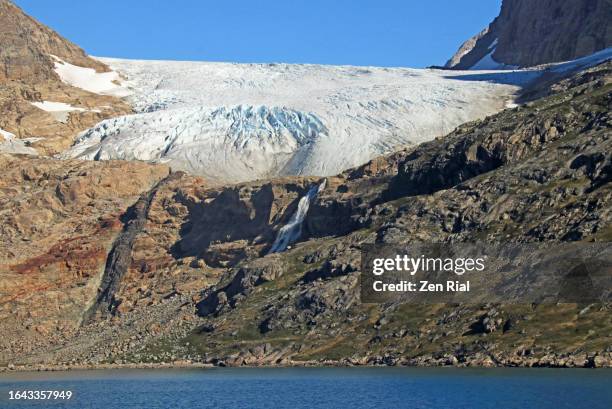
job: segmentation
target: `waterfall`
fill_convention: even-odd
[[[268,254],[282,252],[286,250],[288,246],[296,241],[300,238],[302,231],[302,225],[309,209],[310,203],[325,186],[327,180],[324,180],[320,185],[311,187],[307,193],[299,201],[297,210],[292,216],[288,223],[281,228],[273,244],[268,253]]]

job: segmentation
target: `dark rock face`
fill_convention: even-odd
[[[173,199],[187,210],[180,231],[180,239],[172,246],[171,251],[176,258],[194,256],[202,259],[207,265],[217,267],[230,267],[250,256],[266,253],[276,236],[276,231],[289,220],[297,208],[300,199],[317,180],[313,178],[302,178],[294,180],[286,180],[280,179],[273,182],[255,182],[215,189],[207,188],[179,189]]]
[[[136,203],[129,208],[123,216],[124,226],[122,231],[117,237],[107,258],[104,273],[102,277],[95,302],[84,315],[84,322],[88,321],[98,312],[104,315],[108,313],[115,313],[118,305],[118,301],[115,297],[116,292],[123,277],[128,270],[132,261],[132,254],[136,237],[144,228],[152,201],[157,191],[157,186],[172,176],[168,176],[157,184],[154,188],[142,195]]]
[[[276,280],[283,275],[284,268],[277,255],[271,255],[273,261],[260,259],[252,262],[252,263],[230,271],[231,280],[225,285],[220,285],[210,288],[202,301],[197,304],[198,313],[204,316],[220,312],[227,307],[235,307],[242,299],[250,294],[256,286]]]
[[[531,66],[547,63],[571,60],[588,55],[612,45],[612,30],[609,23],[612,17],[612,3],[608,0],[503,0],[500,14],[484,31],[464,43],[457,53],[447,62],[447,68],[468,69],[490,52],[494,46],[493,60],[508,65]]]

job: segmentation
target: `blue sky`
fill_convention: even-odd
[[[502,0],[283,0],[253,1],[201,0],[150,1],[136,0],[76,1],[72,0],[13,0],[25,11],[79,45],[92,55],[128,58],[248,62],[279,62],[421,67],[444,63],[464,40],[481,30],[498,14]]]

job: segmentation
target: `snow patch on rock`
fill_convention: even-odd
[[[50,113],[57,121],[65,123],[67,120],[70,112],[75,111],[82,112],[86,111],[86,109],[73,106],[65,103],[60,102],[48,101],[43,101],[41,102],[31,102],[32,105],[40,109]]]
[[[22,154],[37,155],[38,153],[34,148],[30,147],[30,143],[34,142],[38,139],[36,138],[18,139],[15,135],[7,131],[0,129],[0,136],[2,137],[0,140],[0,152],[7,153],[18,154]]]
[[[58,75],[62,81],[72,86],[91,92],[104,95],[110,95],[120,97],[124,97],[130,95],[130,91],[120,85],[121,79],[120,75],[114,71],[99,73],[91,68],[82,67],[71,64],[54,55],[49,55],[53,58],[55,67],[54,70]]]
[[[493,55],[497,47],[498,41],[497,37],[489,46],[487,50],[490,50],[485,56],[470,68],[472,70],[517,70],[518,66],[509,65],[497,62],[493,57]]]

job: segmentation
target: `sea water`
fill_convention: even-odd
[[[600,369],[538,369],[402,368],[213,368],[215,369],[104,370],[0,374],[0,408],[247,408],[252,409],[275,408],[305,409],[316,408],[506,408],[592,408],[612,409],[612,370]],[[73,392],[70,400],[9,400],[9,391],[53,390]]]

